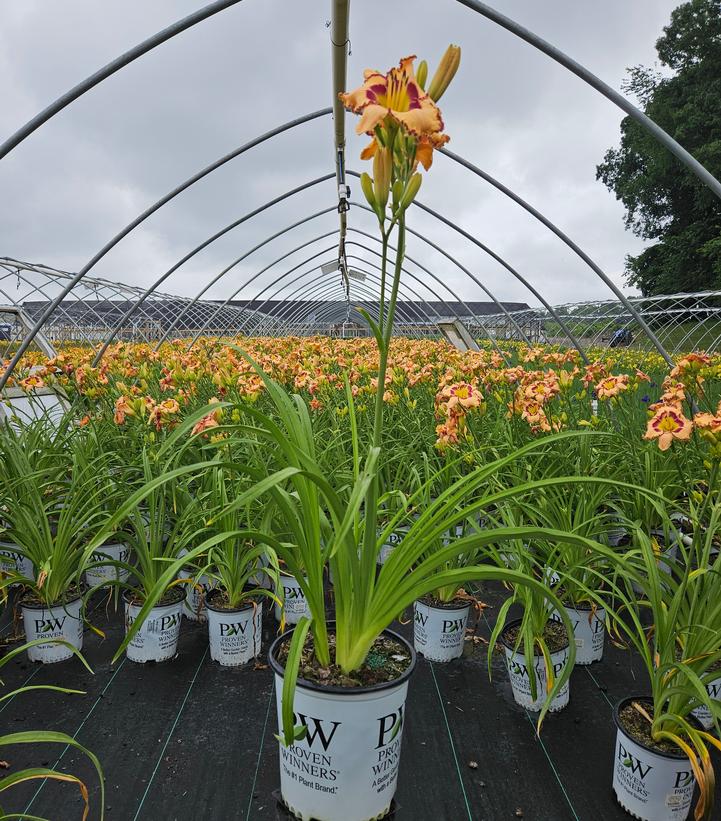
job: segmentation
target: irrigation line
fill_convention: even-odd
[[[197,666],[175,718],[161,750],[152,773],[133,819],[135,821],[139,818],[141,811],[150,789],[161,763],[169,742],[176,728],[191,691],[192,690],[209,649],[207,644],[205,650]]]
[[[251,821],[251,814],[253,798],[262,756],[264,741],[266,734],[268,721],[272,699],[274,694],[275,684],[271,683],[266,711],[261,737],[258,749],[258,754],[249,797],[246,817],[246,821]]]
[[[454,740],[451,731],[445,707],[436,676],[433,663],[429,661],[429,665],[434,683],[447,732],[460,785],[469,820],[474,821],[470,805],[456,751]]]
[[[17,689],[27,687],[29,683],[35,676],[39,672],[43,669],[43,665],[39,664],[35,666],[35,668],[21,685]],[[8,699],[0,706],[0,714],[14,701],[18,694]]]
[[[611,708],[615,707],[614,706],[613,702],[609,699],[607,694],[591,672],[588,665],[584,665],[584,669],[594,684],[596,688],[600,691],[603,697]]]
[[[19,687],[26,687],[36,674],[45,668],[42,664],[37,664],[31,673]],[[8,699],[0,705],[0,713],[2,713],[6,707],[10,705],[19,694],[15,694],[12,698]],[[101,599],[100,601],[96,601],[94,606],[90,612],[91,614],[100,608],[103,600]],[[14,626],[14,622],[12,619],[0,633],[0,635],[4,634],[8,628]],[[83,632],[86,633],[90,630],[90,626],[86,626]]]
[[[556,779],[576,821],[581,821],[569,796],[552,759],[543,741],[536,731],[536,722],[531,716],[528,710],[524,709],[526,716],[534,731],[534,738],[541,747]]]
[[[76,740],[83,727],[98,705],[103,699],[106,692],[124,665],[126,660],[125,656],[119,665],[100,693],[73,735],[71,739]],[[43,779],[36,791],[25,808],[24,813],[28,814],[32,805],[39,795],[48,779]],[[64,747],[51,769],[57,769],[66,752],[71,748],[69,744]]]
[[[534,740],[539,743],[565,798],[574,817],[575,821],[581,821],[574,807],[551,757],[541,738],[536,729],[536,722],[531,716],[528,710],[524,708],[524,712],[533,729],[534,736]],[[484,622],[492,636],[492,629],[484,610],[482,614]],[[489,652],[493,652],[493,648],[489,648]]]

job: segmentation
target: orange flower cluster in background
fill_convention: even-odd
[[[452,444],[457,444],[466,431],[466,413],[472,409],[483,409],[484,401],[480,391],[472,385],[467,383],[463,383],[445,386],[435,397],[436,416],[444,420],[436,426],[437,440],[437,446],[441,449]]]
[[[509,342],[475,352],[461,352],[442,341],[397,338],[392,341],[383,395],[389,405],[414,416],[436,434],[438,447],[461,446],[468,440],[467,413],[488,410],[517,423],[534,435],[570,427],[600,424],[600,416],[610,420],[617,408],[634,411],[638,435],[656,442],[662,450],[689,439],[694,429],[721,453],[720,358],[696,352],[682,356],[671,371],[658,355],[626,349],[593,351],[591,364],[585,364],[577,351]],[[363,413],[376,388],[378,357],[375,341],[369,338],[341,340],[324,337],[232,339],[228,344],[204,338],[191,347],[185,339],[163,344],[157,353],[149,344],[117,343],[109,348],[97,368],[92,366],[94,351],[88,347],[64,347],[56,357],[47,361],[38,351],[22,360],[11,383],[29,392],[44,387],[58,387],[89,404],[82,413],[92,415],[92,406],[107,407],[118,426],[134,420],[156,431],[176,426],[185,416],[214,399],[255,404],[264,395],[264,385],[248,356],[275,380],[306,397],[313,413],[346,415],[345,383],[347,378],[358,412]],[[219,425],[219,413],[211,413],[196,426],[195,433],[203,433]]]

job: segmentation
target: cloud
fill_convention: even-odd
[[[151,52],[74,103],[0,162],[0,254],[76,271],[136,215],[208,163],[271,128],[331,103],[330,51],[326,0],[245,0]],[[595,178],[595,166],[618,139],[621,114],[613,105],[539,52],[452,0],[369,0],[352,4],[349,85],[356,85],[367,65],[385,69],[409,52],[436,62],[449,41],[463,46],[462,70],[442,103],[452,149],[515,189],[571,235],[622,286],[624,257],[642,247],[624,228],[622,208]],[[62,4],[25,0],[0,5],[0,138],[4,138],[60,94],[118,54],[199,6],[198,0],[66,0]],[[95,268],[97,276],[146,287],[216,231],[289,189],[333,170],[332,119],[325,117],[294,129],[246,153],[181,195],[131,234]],[[609,292],[574,254],[522,209],[448,159],[438,156],[419,197],[489,246],[554,303],[606,297]],[[505,0],[500,9],[571,54],[617,89],[628,65],[653,62],[655,41],[677,0],[610,0],[596,4],[549,0]],[[162,286],[168,292],[191,296],[245,251],[304,216],[335,204],[335,185],[328,181],[263,212],[197,254]],[[301,244],[337,226],[333,212],[308,223],[253,253],[209,290],[208,297],[253,296],[295,265],[301,266],[266,292],[271,293],[306,269],[308,284],[316,277],[319,259],[302,262],[334,241],[326,239],[293,253],[259,277],[259,271]],[[526,288],[487,255],[433,218],[413,210],[410,223],[476,275],[500,299],[536,302]],[[465,299],[485,298],[457,265],[412,236],[408,251]],[[354,135],[354,117],[347,115],[348,167],[362,171],[358,154],[366,139]],[[349,224],[372,231],[372,219],[353,208]],[[357,199],[358,181],[350,180]]]

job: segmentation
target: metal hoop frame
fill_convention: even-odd
[[[652,120],[586,68],[531,31],[487,5],[476,0],[456,0],[466,7],[498,25],[553,59],[622,109],[679,159],[705,185],[721,199],[721,183],[691,155]],[[25,124],[0,146],[0,160],[35,131],[71,103],[116,72],[171,38],[223,10],[237,4],[241,0],[216,0],[143,41],[90,76],[64,94]],[[330,113],[331,109],[324,109],[273,130],[205,169],[157,202],[119,233],[75,275],[69,280],[59,295],[51,301],[24,339],[0,379],[0,390],[4,386],[13,369],[41,328],[75,286],[114,246],[149,216],[203,176],[249,148],[303,122]],[[345,31],[345,39],[333,40],[334,80],[336,85],[344,85],[346,61],[345,45],[348,33],[348,0],[335,0],[333,8],[333,34]],[[631,314],[657,349],[668,362],[672,361],[663,345],[630,302],[601,270],[576,247],[575,248]],[[343,168],[344,126],[338,101],[334,99],[337,161],[336,171],[337,181],[341,180]],[[344,257],[345,222],[341,215],[339,259]],[[476,280],[477,284],[491,296],[482,284]],[[508,313],[508,318],[521,329]]]

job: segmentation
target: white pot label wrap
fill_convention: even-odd
[[[211,581],[207,576],[203,575],[197,580],[195,580],[195,575],[191,569],[183,569],[179,574],[178,578],[183,579],[191,579],[195,581],[182,585],[186,595],[182,610],[183,614],[192,621],[196,621],[205,622],[207,618],[207,613],[205,605],[205,598],[212,587]]]
[[[26,578],[34,579],[35,577],[32,561],[19,552],[17,546],[11,543],[0,542],[0,572],[7,574],[12,574],[17,573]]]
[[[598,608],[594,611],[589,609],[582,609],[566,606],[565,610],[573,626],[576,649],[575,665],[587,665],[602,659],[605,639],[605,610]],[[555,611],[550,618],[561,623],[560,616]]]
[[[262,628],[262,603],[258,603],[255,607],[247,607],[241,610],[232,611],[207,608],[207,615],[209,635],[209,646],[211,658],[224,666],[236,666],[244,664],[257,656],[261,651]]]
[[[619,728],[616,737],[613,779],[613,789],[621,806],[642,821],[684,821],[688,816],[693,796],[695,781],[690,763],[687,759],[672,758],[656,754],[636,743]]]
[[[540,710],[547,696],[545,662],[543,656],[534,656],[534,670],[529,670],[523,652],[514,652],[511,648],[504,646],[507,667],[515,701],[520,705],[532,711]],[[551,712],[561,711],[569,702],[570,687],[568,680],[552,701],[549,708]],[[550,654],[554,674],[556,678],[560,675],[568,661],[568,648]],[[535,675],[537,699],[533,700],[531,686],[531,675]]]
[[[119,568],[112,565],[102,565],[86,568],[85,575],[87,584],[92,587],[116,580],[121,581],[126,581],[130,572],[124,568]],[[118,543],[108,543],[92,553],[90,563],[109,561],[119,561],[128,564],[130,557],[130,549],[126,544]]]
[[[692,713],[703,725],[706,730],[713,728],[714,720],[712,714],[704,705],[693,710]],[[711,698],[718,701],[721,700],[721,676],[706,685],[706,690]]]
[[[288,625],[297,624],[300,619],[304,616],[311,618],[310,609],[304,593],[295,577],[281,573],[280,580],[280,586],[276,589],[276,593],[280,600],[284,602],[285,620]],[[276,603],[275,608],[275,619],[281,621],[281,607]]]
[[[298,818],[319,821],[367,821],[385,816],[388,811],[396,789],[400,756],[407,681],[386,689],[353,695],[325,693],[298,687],[295,694],[294,709],[295,724],[304,724],[308,729],[306,737],[289,747],[280,746],[281,792],[285,803]],[[283,678],[276,674],[275,679],[279,728],[282,722],[281,703]]]
[[[383,565],[390,555],[401,542],[408,531],[408,528],[400,527],[389,534],[385,543],[382,545],[377,558],[377,565]]]
[[[431,661],[446,662],[462,656],[465,635],[470,609],[470,604],[457,608],[443,608],[431,606],[421,601],[415,601],[414,606],[414,646],[417,651]]]
[[[132,661],[143,663],[149,661],[162,661],[170,659],[176,654],[182,619],[182,608],[184,599],[173,603],[152,608],[149,614],[132,640],[126,647],[126,656]],[[134,622],[141,609],[141,605],[137,605],[126,601],[126,632]]]
[[[75,654],[68,648],[51,640],[64,640],[77,649],[81,649],[83,642],[83,622],[81,616],[82,599],[79,598],[64,605],[55,605],[51,607],[22,605],[23,622],[27,640],[46,639],[48,642],[27,649],[28,659],[34,662],[53,663],[69,659]]]

